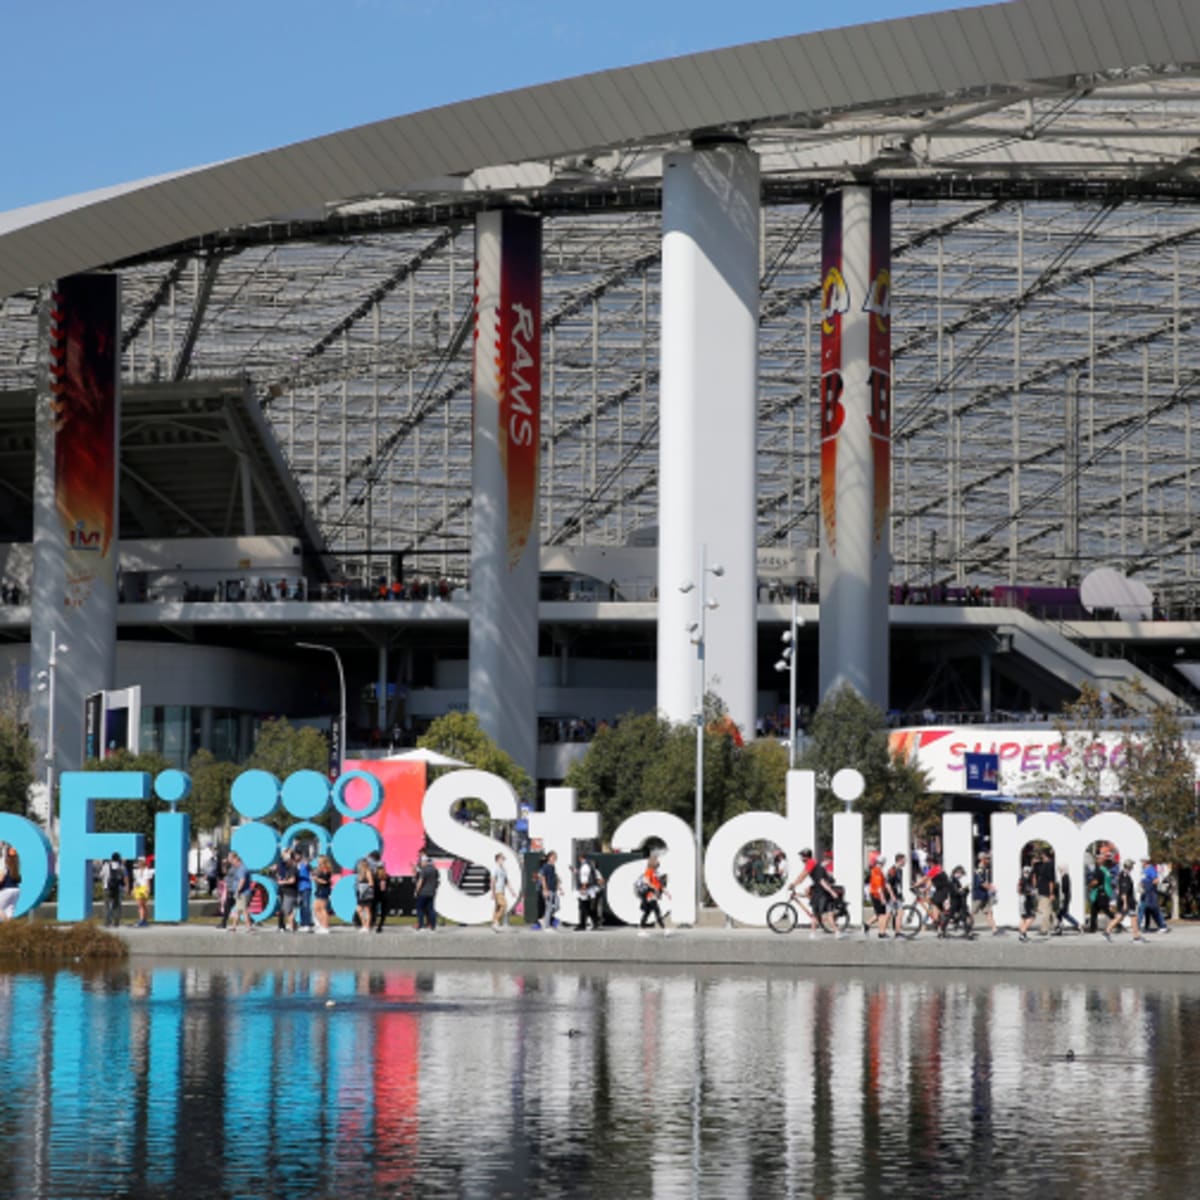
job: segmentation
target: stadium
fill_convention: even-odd
[[[866,689],[904,725],[924,714],[955,725],[1055,712],[1086,681],[1132,710],[1158,701],[1191,711],[1200,667],[1193,447],[1200,278],[1200,16],[1183,0],[1024,0],[742,46],[471,100],[226,162],[0,214],[0,550],[4,580],[0,664],[32,698],[34,733],[66,769],[86,754],[84,701],[95,692],[139,688],[136,741],[181,763],[200,747],[243,758],[266,714],[330,722],[342,707],[349,746],[405,744],[436,714],[507,705],[505,695],[475,696],[480,666],[513,695],[517,735],[490,721],[501,742],[541,780],[559,780],[598,722],[654,706],[685,720],[708,685],[724,696],[745,733],[787,728],[790,678],[774,666],[795,619],[797,703],[811,709],[839,668],[822,644],[827,628],[881,631],[883,664]],[[822,326],[831,322],[823,242],[830,196],[868,192],[890,221],[890,468],[884,565],[860,611],[833,601],[823,527]],[[480,479],[476,363],[481,232],[498,213],[536,222],[540,233],[540,412],[529,602],[530,635],[496,657],[480,614],[494,592],[480,586],[482,508],[496,491]],[[80,641],[41,563],[80,549],[50,546],[56,494],[38,455],[42,403],[53,398],[59,281],[96,272],[119,282],[116,564],[110,605]],[[719,161],[755,172],[717,196],[717,224],[695,240],[707,262],[736,240],[752,330],[733,347],[706,345],[703,290],[663,250],[695,214],[670,169]],[[701,318],[667,345],[682,293]],[[1083,585],[1099,571],[1120,582],[1096,605]],[[667,395],[684,396],[683,424],[716,436],[688,441]],[[749,369],[746,386],[713,377],[731,363]],[[36,681],[59,675],[58,711]]]

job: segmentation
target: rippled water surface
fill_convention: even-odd
[[[102,1197],[162,1194],[311,1197],[408,1195],[521,1196],[872,1196],[921,1186],[928,1194],[1026,1196],[1035,1177],[1043,1195],[1141,1194],[1200,1178],[1200,1144],[1189,1132],[1200,1098],[1200,991],[1166,981],[1122,985],[1072,979],[807,974],[469,970],[216,970],[165,965],[95,974],[0,974],[0,1154],[9,1196]]]

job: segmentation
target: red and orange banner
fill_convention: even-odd
[[[68,277],[59,281],[51,295],[50,334],[50,403],[54,419],[54,460],[55,502],[66,545],[66,581],[64,602],[67,607],[81,607],[99,576],[113,574],[117,520],[117,373],[119,357],[117,276],[93,274]]]

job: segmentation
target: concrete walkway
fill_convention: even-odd
[[[235,933],[193,924],[137,929],[123,926],[118,932],[128,942],[132,956],[265,960],[278,964],[417,961],[475,964],[632,964],[748,966],[785,968],[828,967],[1003,971],[1061,971],[1091,973],[1200,975],[1200,926],[1179,925],[1138,945],[1126,932],[1107,941],[1100,935],[1069,934],[1020,942],[1012,930],[997,937],[985,932],[971,942],[956,938],[941,940],[925,931],[912,941],[880,940],[875,935],[813,936],[803,930],[780,936],[765,930],[696,928],[641,936],[633,929],[580,933],[569,930],[539,932],[519,926],[498,934],[489,928],[443,927],[433,934],[399,926],[377,935],[340,927],[327,936],[281,933],[263,928]]]

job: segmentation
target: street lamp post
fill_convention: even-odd
[[[340,774],[345,764],[347,735],[346,718],[346,691],[345,678],[342,661],[339,653],[334,647],[322,644],[303,642],[297,642],[296,647],[321,651],[332,654],[336,662],[339,680],[340,703],[339,714],[339,742],[338,769]]]
[[[798,603],[797,590],[793,586],[791,622],[789,629],[781,636],[784,646],[780,659],[775,665],[776,672],[789,671],[789,769],[794,769],[796,757],[797,661],[797,649],[796,640],[798,629],[805,623],[798,615]]]
[[[38,673],[38,690],[47,692],[48,712],[46,746],[44,756],[46,767],[46,783],[47,827],[52,831],[54,827],[54,809],[53,805],[56,749],[55,742],[56,731],[55,694],[56,668],[58,664],[58,655],[68,653],[69,647],[58,642],[56,631],[50,630],[50,648],[46,670]]]
[[[706,545],[702,544],[699,553],[698,584],[690,582],[680,585],[680,592],[687,593],[698,587],[698,617],[686,627],[691,641],[697,648],[699,687],[695,717],[696,723],[695,809],[694,818],[697,855],[696,884],[696,896],[697,914],[702,906],[704,886],[703,879],[704,840],[703,835],[704,743],[704,715],[706,691],[706,640],[707,612],[720,606],[716,600],[707,596],[707,575],[722,577],[725,571],[720,564],[706,565]]]

